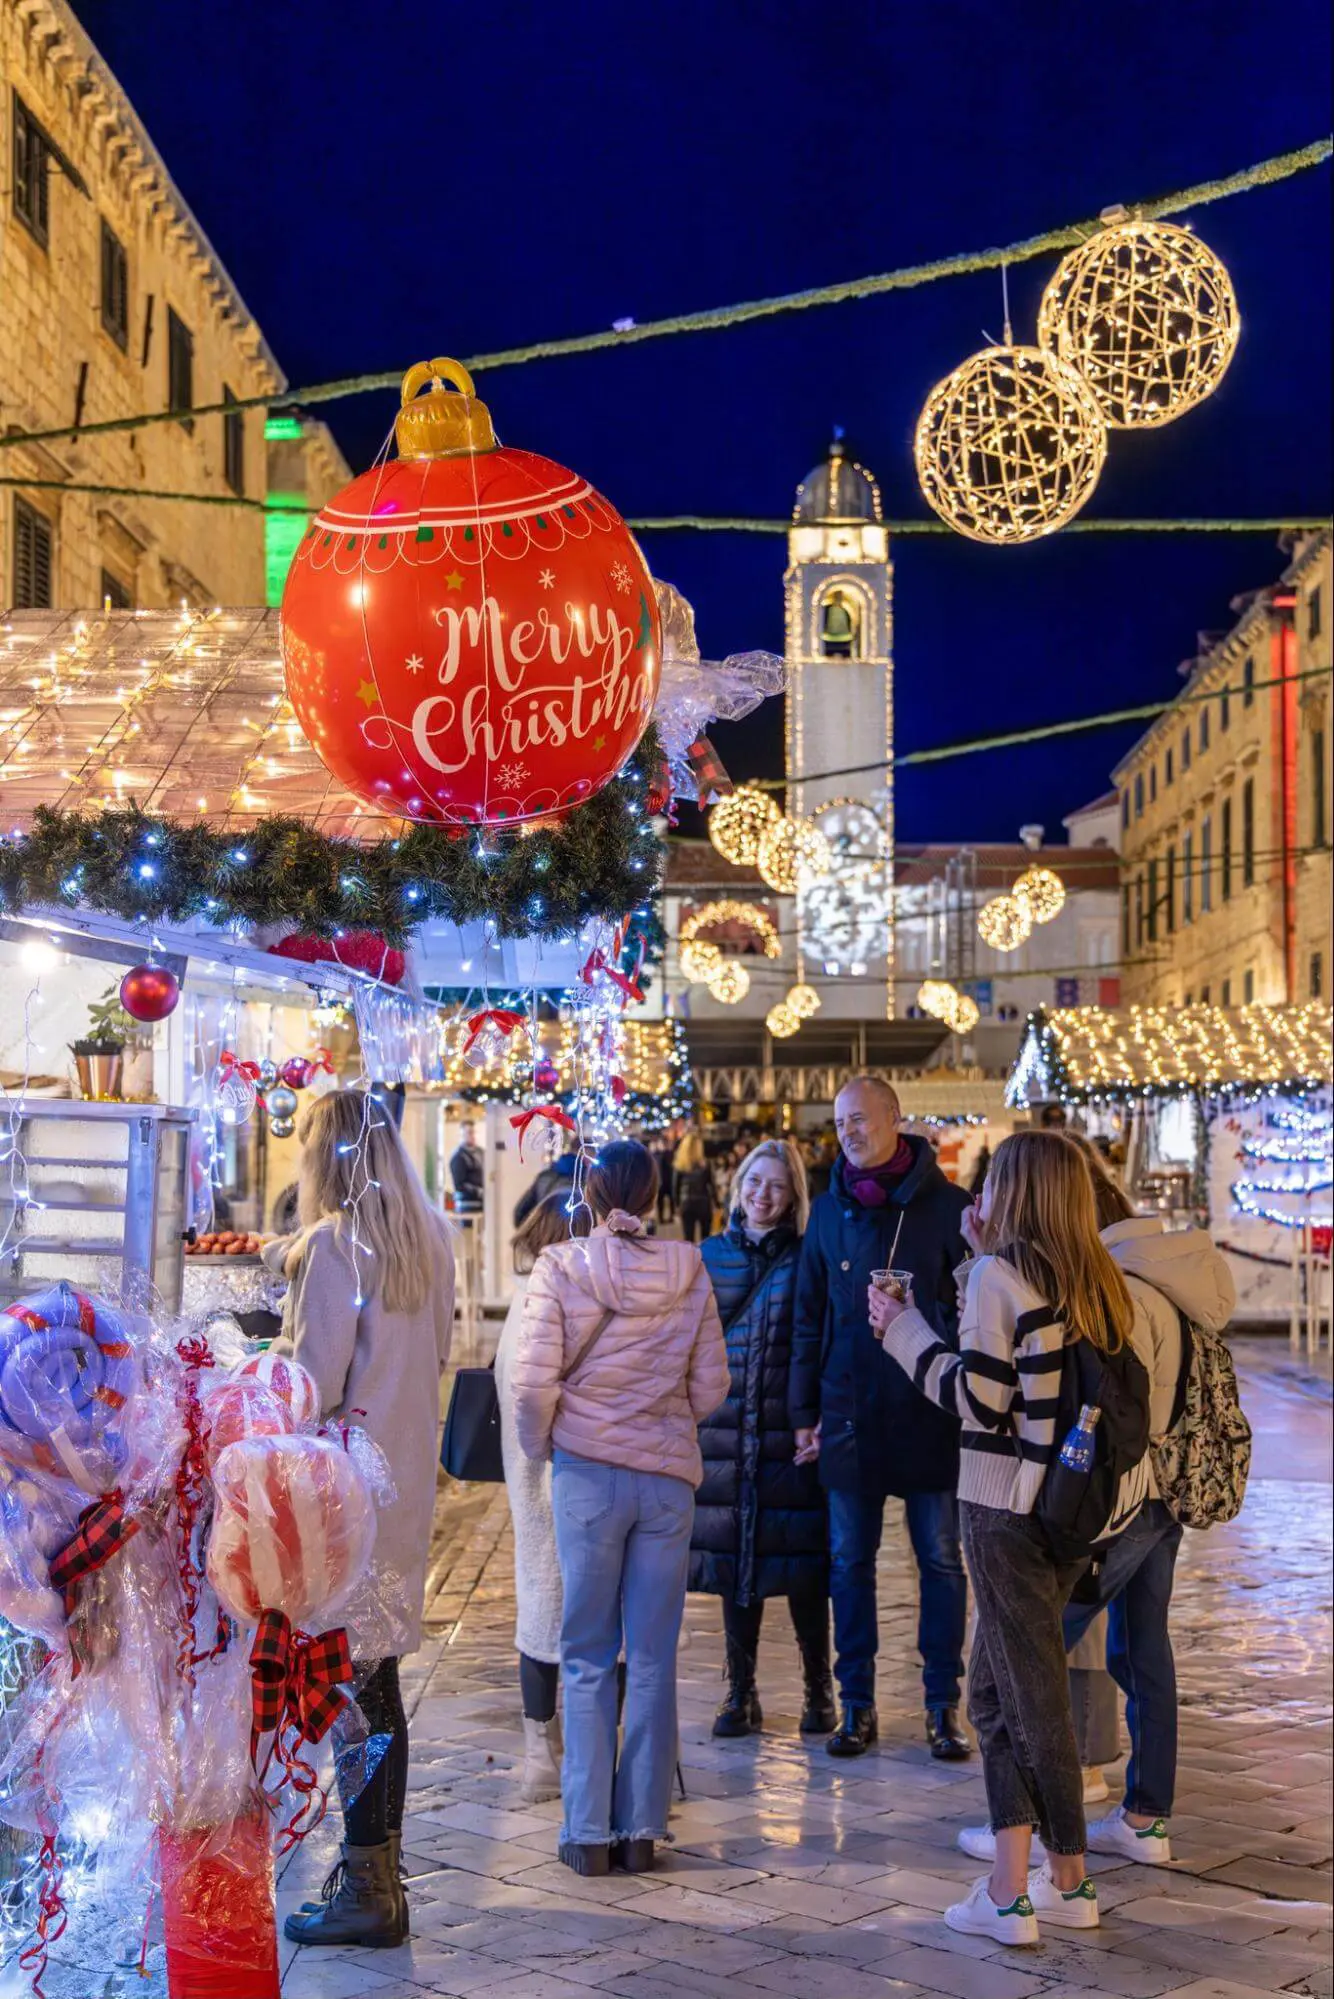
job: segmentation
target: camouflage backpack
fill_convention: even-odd
[[[1252,1431],[1242,1409],[1232,1356],[1221,1335],[1194,1324],[1181,1313],[1182,1359],[1172,1421],[1162,1440],[1151,1446],[1153,1468],[1162,1500],[1181,1525],[1201,1529],[1232,1520],[1242,1508],[1251,1462]]]

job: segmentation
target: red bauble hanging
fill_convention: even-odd
[[[172,972],[161,966],[142,964],[131,969],[121,981],[119,992],[121,1006],[136,1022],[151,1023],[164,1019],[173,1012],[180,999],[180,984]]]
[[[450,825],[513,824],[558,816],[592,796],[623,767],[649,723],[660,675],[660,626],[653,585],[635,540],[614,508],[579,476],[536,454],[496,445],[489,415],[460,364],[442,358],[413,368],[404,379],[397,433],[400,456],[362,474],[324,507],[298,546],[285,585],[280,623],[288,693],[305,732],[331,773],[363,800],[389,815]]]
[[[314,1065],[310,1059],[302,1056],[294,1056],[284,1061],[278,1073],[283,1085],[292,1090],[299,1091],[305,1088],[310,1081],[314,1070]]]

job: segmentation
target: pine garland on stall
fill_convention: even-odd
[[[42,904],[96,909],[131,921],[178,923],[200,918],[212,928],[276,926],[326,935],[340,929],[371,929],[398,945],[427,920],[465,923],[490,917],[499,935],[557,937],[578,929],[590,916],[617,920],[657,890],[665,850],[652,825],[647,804],[648,778],[660,758],[653,728],[617,779],[557,823],[531,831],[414,825],[399,837],[366,844],[326,837],[297,818],[271,816],[240,832],[174,822],[145,813],[133,804],[107,809],[95,818],[39,807],[29,833],[0,838],[0,909],[18,911]]]

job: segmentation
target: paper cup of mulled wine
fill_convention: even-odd
[[[905,1270],[883,1269],[871,1271],[871,1283],[875,1289],[902,1302],[911,1302],[912,1273]]]

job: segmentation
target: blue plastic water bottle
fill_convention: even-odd
[[[1059,1453],[1061,1464],[1073,1472],[1086,1473],[1092,1469],[1095,1455],[1095,1429],[1101,1414],[1100,1407],[1085,1404],[1081,1409],[1078,1422],[1067,1434]]]

